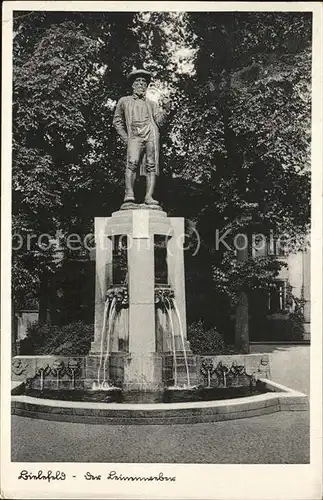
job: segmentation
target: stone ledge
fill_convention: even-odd
[[[13,408],[12,414],[25,417],[47,420],[75,423],[85,423],[101,425],[158,425],[187,424],[213,422],[245,418],[249,418],[266,414],[275,413],[280,411],[278,404],[272,407],[245,411],[240,411],[233,413],[218,413],[206,415],[192,415],[186,416],[180,415],[172,417],[167,416],[139,417],[128,417],[118,418],[107,416],[100,416],[92,414],[62,413],[49,413],[38,411],[32,411],[24,409]]]
[[[119,210],[119,212],[126,211],[139,210],[145,210],[162,211],[165,213],[161,205],[157,205],[153,204],[151,205],[144,203],[139,203],[133,202],[129,201],[131,202],[124,202],[121,206]],[[113,211],[112,216],[117,213],[119,213],[118,212],[114,212]]]
[[[133,410],[122,409],[122,403],[118,409],[109,409],[110,404],[106,404],[106,409],[98,408],[67,407],[62,404],[59,406],[49,406],[40,402],[35,403],[12,401],[12,408],[23,411],[30,412],[38,412],[42,414],[46,414],[77,415],[86,417],[91,416],[96,416],[99,418],[111,418],[118,422],[124,420],[136,420],[145,419],[152,420],[156,419],[169,420],[177,419],[179,417],[186,419],[197,417],[201,418],[218,416],[225,419],[227,414],[233,416],[239,413],[243,413],[247,414],[253,411],[262,411],[266,412],[279,407],[278,397],[269,404],[266,401],[258,402],[253,405],[250,404],[224,407],[215,406],[208,408],[203,407],[195,408],[189,407],[185,409],[159,409],[154,411],[140,409],[140,405],[136,405],[139,409]],[[59,403],[65,403],[62,401],[56,401]]]
[[[278,392],[279,384],[273,384],[268,380],[263,379],[264,383],[275,388],[276,392],[236,399],[188,403],[172,403],[142,404],[110,403],[106,404],[98,403],[88,403],[54,400],[42,400],[25,396],[12,396],[12,413],[17,415],[49,420],[86,423],[119,425],[149,425],[214,422],[226,420],[245,418],[284,411],[308,411],[308,405],[307,396],[284,387],[285,392]]]
[[[14,395],[20,395],[24,393],[25,387],[25,383],[21,381],[12,381],[11,384],[11,394]]]
[[[280,411],[308,411],[309,408],[308,405],[294,404],[296,405],[280,405]]]

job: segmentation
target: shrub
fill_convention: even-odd
[[[289,320],[291,332],[292,340],[303,340],[305,331],[304,326],[304,317],[302,313],[298,311],[289,314]]]
[[[48,355],[50,354],[68,356],[84,355],[88,353],[90,348],[91,342],[93,338],[93,325],[86,324],[81,321],[77,321],[60,327],[56,325],[51,325],[44,323],[34,323],[28,328],[26,338],[21,341],[20,346],[20,355]]]
[[[250,324],[250,337],[251,341],[278,341],[282,342],[287,341],[302,341],[304,337],[304,328],[302,316],[297,313],[291,313],[285,318],[262,318],[261,320],[257,319],[251,319]]]
[[[195,322],[188,326],[188,338],[192,351],[196,354],[225,354],[229,353],[228,347],[226,345],[221,334],[214,328],[205,329],[202,321],[200,320]]]

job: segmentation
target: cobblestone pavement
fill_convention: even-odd
[[[307,412],[280,412],[274,414],[237,420],[187,425],[135,425],[123,426],[95,425],[47,421],[15,416],[12,417],[12,461],[25,462],[104,462],[122,463],[126,462],[147,463],[205,463],[226,464],[243,463],[247,464],[266,463],[309,463],[309,416]]]

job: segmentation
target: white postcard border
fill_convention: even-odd
[[[2,104],[2,189],[1,316],[1,351],[2,355],[1,372],[1,489],[4,498],[173,498],[256,499],[321,499],[322,477],[322,234],[322,62],[322,4],[318,2],[114,2],[66,2],[16,1],[3,3]],[[312,331],[311,346],[311,463],[303,465],[255,465],[143,464],[30,463],[26,464],[10,462],[10,416],[11,300],[10,279],[11,257],[11,166],[12,68],[12,10],[46,10],[119,11],[124,10],[249,11],[313,11],[313,47],[312,183],[311,296]],[[168,476],[176,476],[176,482],[150,483],[130,483],[106,481],[88,482],[81,478],[86,471],[106,475],[111,470],[121,471],[123,475],[156,475],[161,471]],[[64,470],[69,479],[60,483],[32,482],[18,481],[17,477],[23,468],[30,470]]]

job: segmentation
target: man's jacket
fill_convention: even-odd
[[[132,115],[135,99],[131,96],[123,96],[118,102],[114,113],[113,124],[116,130],[123,140],[127,142],[130,136],[132,120]],[[164,122],[167,114],[159,108],[157,104],[147,99],[146,100],[148,113],[152,127],[154,140],[155,154],[155,173],[159,175],[159,128]],[[146,170],[145,166],[146,160],[145,154],[140,164],[140,175],[146,175]]]

